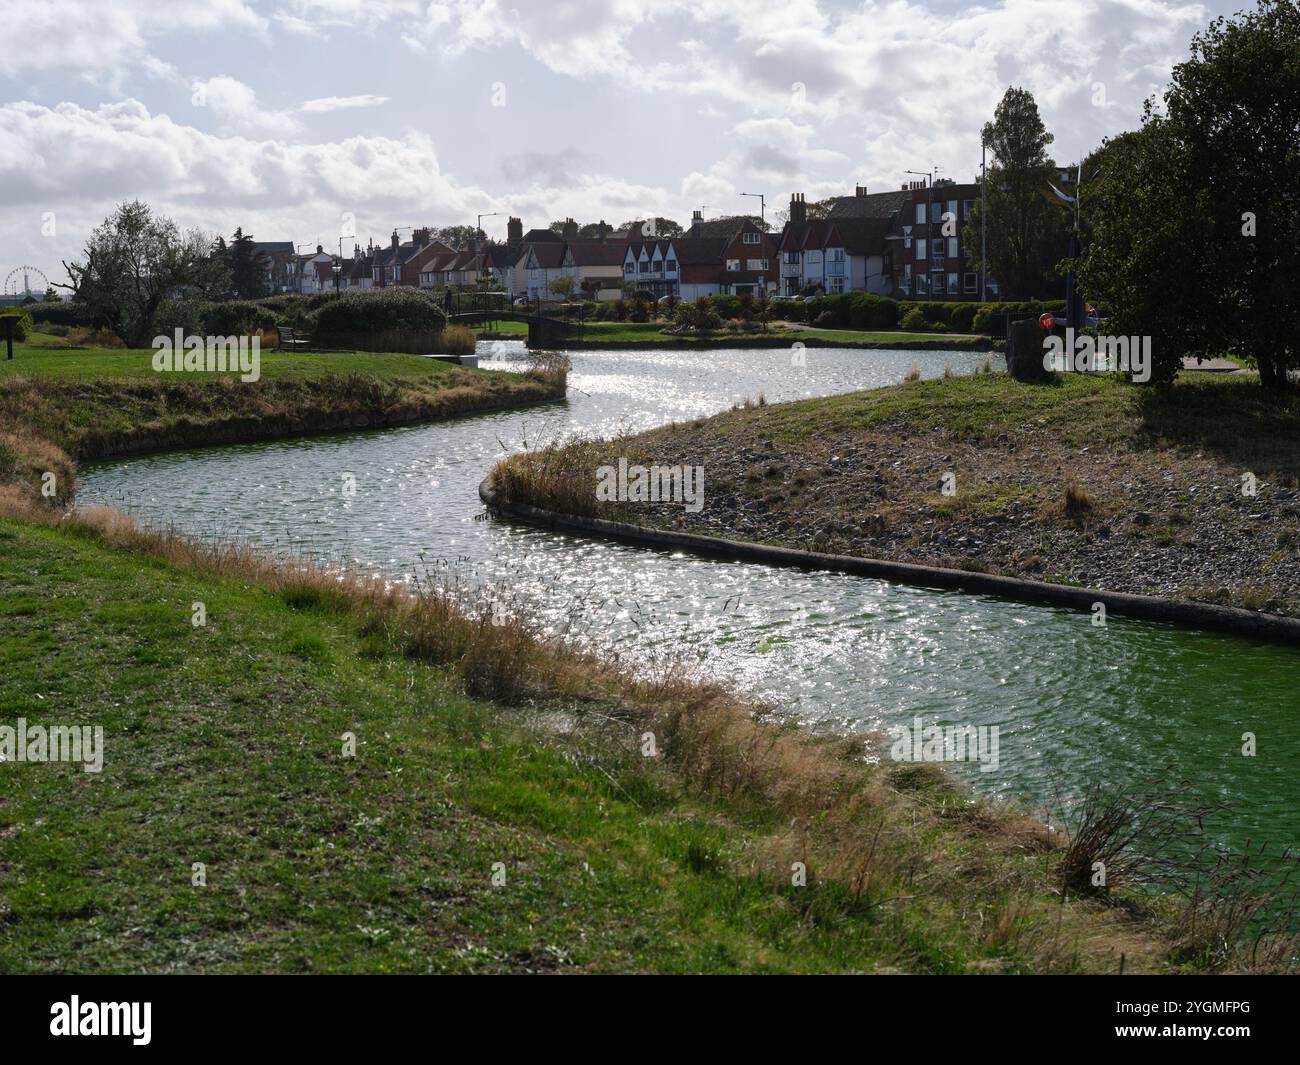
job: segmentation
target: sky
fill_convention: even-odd
[[[185,227],[351,252],[352,240],[386,242],[395,227],[473,223],[481,211],[487,234],[503,238],[508,215],[520,216],[527,230],[565,217],[616,224],[638,217],[756,213],[762,192],[770,221],[796,191],[810,199],[899,188],[914,170],[971,181],[980,164],[979,131],[1009,84],[1033,91],[1061,162],[1076,159],[1108,136],[1138,125],[1144,99],[1162,92],[1196,30],[1247,2],[1190,4],[1150,0],[1010,0],[973,6],[942,0],[319,0],[5,0],[0,59],[0,279],[22,264],[36,267],[60,283],[93,228],[122,200],[140,198]]]

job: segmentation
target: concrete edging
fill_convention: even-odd
[[[479,484],[479,497],[489,510],[545,528],[574,530],[651,547],[672,548],[717,557],[808,569],[831,570],[907,584],[995,596],[1027,602],[1069,607],[1090,612],[1094,603],[1103,602],[1107,614],[1157,621],[1300,646],[1300,619],[1224,606],[1129,593],[1090,589],[993,574],[785,548],[688,533],[654,529],[604,519],[567,515],[501,499],[490,483],[490,475]]]

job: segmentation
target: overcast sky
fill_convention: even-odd
[[[522,216],[526,229],[562,217],[616,223],[654,213],[686,221],[696,207],[713,216],[758,209],[742,192],[765,193],[769,218],[798,190],[809,198],[899,187],[913,168],[969,181],[979,169],[979,130],[1009,83],[1034,92],[1061,161],[1075,159],[1107,135],[1136,125],[1144,97],[1162,90],[1196,30],[1242,3],[1181,4],[1156,0],[1010,0],[977,7],[945,0],[543,0],[5,0],[0,65],[0,275],[25,262],[65,281],[59,260],[77,255],[88,232],[122,199],[140,197],[187,227],[337,248],[341,232],[384,241],[395,226],[473,222],[477,212],[498,212],[483,228],[502,237],[508,213]]]

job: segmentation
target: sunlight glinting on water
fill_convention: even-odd
[[[707,559],[483,520],[477,484],[502,452],[582,433],[599,437],[709,415],[762,393],[770,403],[897,383],[914,363],[926,377],[976,368],[982,353],[810,349],[802,369],[782,350],[587,352],[575,354],[567,402],[404,429],[165,454],[100,465],[82,473],[81,503],[106,502],[199,535],[242,538],[275,550],[342,561],[404,580],[431,570],[452,572],[509,593],[553,628],[612,649],[631,667],[651,668],[673,659],[818,723],[849,730],[881,730],[913,721],[1001,726],[1001,765],[994,774],[958,767],[980,789],[1041,801],[1078,791],[1088,780],[1148,781],[1174,763],[1207,798],[1232,793],[1239,801],[1229,836],[1291,842],[1300,826],[1288,786],[1300,768],[1295,692],[1300,656],[1287,649],[1118,619],[1098,629],[1086,614],[863,579]],[[520,353],[517,344],[482,345],[483,366],[507,368]],[[1233,738],[1249,728],[1270,739],[1248,768]],[[341,492],[346,472],[357,478],[355,498]]]

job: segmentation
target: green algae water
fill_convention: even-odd
[[[1300,836],[1300,651],[1232,637],[1116,618],[1097,628],[1086,613],[827,573],[706,559],[484,520],[477,484],[503,452],[580,433],[601,436],[709,415],[760,393],[774,402],[896,384],[914,364],[928,377],[974,370],[982,353],[813,349],[800,368],[786,350],[587,352],[574,354],[568,399],[548,406],[396,430],[173,453],[102,464],[82,471],[81,503],[106,502],[196,535],[241,538],[279,552],[340,560],[405,581],[438,569],[519,593],[519,604],[575,638],[613,649],[628,666],[649,669],[675,659],[827,728],[884,732],[924,725],[998,726],[997,766],[959,763],[953,769],[981,792],[1019,800],[1039,811],[1067,804],[1093,783],[1133,793],[1164,782],[1192,805],[1230,807],[1204,824],[1209,842],[1278,854]],[[511,368],[523,354],[519,344],[480,344],[483,367]],[[1255,755],[1242,754],[1246,733],[1254,737]]]

